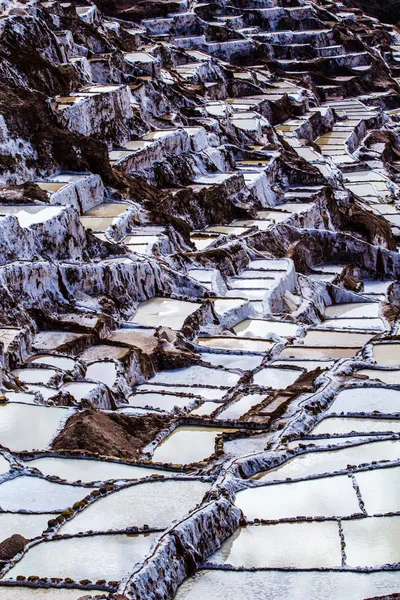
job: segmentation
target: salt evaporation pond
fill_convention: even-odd
[[[347,348],[325,347],[316,347],[290,346],[283,349],[280,355],[282,358],[286,357],[290,357],[302,359],[328,359],[351,358],[358,352],[358,348]]]
[[[332,521],[318,523],[314,522],[306,523],[285,523],[257,526],[249,526],[240,528],[229,538],[224,542],[219,550],[209,558],[209,562],[216,564],[227,564],[235,567],[256,568],[293,567],[298,568],[341,567],[341,551],[338,524]]]
[[[367,513],[370,515],[381,513],[396,512],[400,510],[400,498],[399,494],[400,486],[400,467],[395,467],[391,468],[382,468],[356,473],[356,479],[360,489]]]
[[[191,394],[202,397],[207,400],[217,400],[222,399],[227,392],[227,388],[218,388],[195,386],[166,386],[154,384],[143,384],[139,387],[141,391],[146,391],[158,393],[158,392],[169,393],[178,393],[186,395]]]
[[[3,510],[17,511],[26,510],[41,512],[52,512],[57,511],[61,512],[70,507],[76,502],[81,500],[89,494],[94,488],[67,485],[50,482],[42,478],[27,476],[20,476],[4,482],[0,485],[0,505]]]
[[[247,489],[238,493],[236,497],[236,505],[241,509],[248,520],[259,518],[275,520],[292,517],[301,516],[315,517],[320,516],[330,517],[335,516],[346,516],[360,512],[357,497],[350,478],[346,476],[336,476],[298,482],[269,485]]]
[[[10,463],[1,455],[0,456],[0,474],[2,474],[8,471],[10,467]]]
[[[376,302],[372,302],[370,303],[346,303],[328,306],[325,308],[325,316],[332,318],[364,318],[376,318],[379,316],[380,304]]]
[[[168,298],[164,298],[156,297],[139,304],[136,314],[132,317],[131,321],[140,325],[151,327],[165,326],[177,330],[181,329],[187,317],[200,308],[201,304],[194,303]]]
[[[10,513],[0,513],[0,542],[15,534],[21,535],[27,539],[32,539],[41,535],[44,530],[47,529],[48,521],[55,516],[51,514],[32,514]],[[0,588],[0,599],[1,597],[1,586]]]
[[[240,375],[218,369],[199,366],[195,365],[178,369],[168,370],[157,373],[154,377],[149,380],[149,383],[166,384],[177,386],[182,385],[192,386],[195,385],[203,386],[230,387],[234,386],[239,381]]]
[[[347,318],[339,318],[335,319],[330,319],[325,321],[319,325],[319,329],[344,329],[365,330],[382,331],[385,329],[384,322],[379,318],[367,318],[363,319]]]
[[[386,384],[391,385],[400,385],[400,370],[393,370],[371,369],[362,369],[356,372],[357,375],[365,375],[371,379],[376,379]]]
[[[250,394],[244,396],[237,401],[227,407],[218,417],[222,419],[238,419],[249,411],[254,406],[263,402],[266,398],[268,394]]]
[[[213,454],[215,450],[215,441],[217,436],[223,432],[230,432],[234,430],[209,427],[179,426],[163,441],[157,447],[153,455],[153,461],[156,462],[178,464],[188,464],[194,462],[199,462]]]
[[[79,402],[86,398],[88,398],[92,393],[98,387],[98,383],[80,382],[72,382],[66,384],[62,386],[61,391],[70,393],[75,399],[75,400]]]
[[[346,546],[346,564],[352,567],[374,567],[389,564],[395,564],[400,562],[400,516],[393,516],[387,517],[359,519],[347,521],[343,521],[342,525]]]
[[[81,589],[62,589],[52,588],[54,589],[24,587],[14,586],[0,586],[0,599],[3,600],[80,600],[85,592]],[[96,593],[96,590],[91,590],[91,594]],[[95,596],[95,598],[100,598],[100,596]]]
[[[258,319],[246,319],[233,328],[236,334],[240,336],[257,337],[267,337],[272,334],[283,337],[295,337],[299,328],[297,324],[281,321],[270,321]]]
[[[56,375],[57,371],[53,369],[26,368],[25,368],[20,369],[16,369],[11,372],[16,377],[21,381],[25,383],[41,383],[45,384],[49,383],[50,379]]]
[[[30,364],[43,364],[51,366],[59,369],[66,370],[72,370],[76,364],[74,360],[71,358],[63,356],[51,355],[44,354],[42,355],[37,355],[31,358],[26,361]]]
[[[293,384],[303,373],[303,371],[297,370],[283,369],[271,367],[267,367],[257,372],[253,377],[254,384],[272,388],[273,389],[283,389]]]
[[[390,344],[375,344],[373,347],[373,358],[378,365],[385,366],[400,366],[400,343],[392,343]]]
[[[0,444],[15,451],[42,449],[47,448],[60,425],[62,421],[68,418],[74,412],[69,409],[50,407],[37,406],[25,404],[13,404],[9,403],[4,405],[0,405]]]
[[[70,482],[81,481],[87,483],[95,481],[104,481],[118,479],[136,479],[148,477],[154,474],[161,474],[170,475],[170,473],[148,468],[107,461],[94,460],[75,458],[42,457],[31,461],[26,461],[26,466],[38,468],[45,475],[56,475]]]
[[[61,528],[61,534],[74,534],[91,530],[97,531],[124,530],[130,527],[142,527],[146,524],[152,527],[165,528],[173,521],[181,518],[198,504],[209,489],[210,484],[195,480],[189,481],[170,481],[145,483],[128,487],[102,498],[84,510]]]
[[[356,433],[394,432],[400,433],[400,420],[369,418],[334,417],[330,417],[320,421],[309,435],[338,435]],[[326,440],[326,443],[330,443],[335,440]]]
[[[172,394],[142,393],[139,392],[128,397],[129,405],[135,407],[145,407],[149,406],[153,408],[165,411],[171,411],[176,407],[184,408],[194,401],[195,398],[187,396],[180,396]]]
[[[275,343],[267,340],[260,340],[252,338],[239,337],[219,336],[221,337],[199,338],[197,340],[197,344],[208,348],[232,350],[240,350],[250,352],[267,352],[273,347]]]
[[[397,593],[399,588],[399,577],[398,572],[379,572],[367,573],[316,571],[302,572],[291,571],[285,572],[279,571],[251,571],[201,570],[183,582],[178,591],[175,600],[224,600],[228,599],[233,600],[328,600],[358,600]]]
[[[115,382],[117,373],[116,364],[112,362],[101,361],[90,364],[87,368],[86,373],[86,379],[97,381],[101,382],[109,387],[113,386]]]
[[[400,412],[400,391],[388,388],[378,387],[372,388],[371,387],[347,389],[340,392],[339,393],[331,406],[326,413],[359,413],[363,412],[368,413],[376,412],[385,414]]]
[[[270,470],[261,476],[254,477],[261,481],[285,480],[287,478],[305,478],[312,475],[335,472],[341,470],[346,469],[348,465],[354,465],[356,466],[382,460],[396,460],[400,452],[400,441],[385,440],[367,443],[335,450],[308,452],[297,456],[288,460],[280,466]],[[330,443],[330,440],[326,440],[326,444]]]
[[[227,369],[239,369],[243,371],[249,371],[253,370],[259,366],[263,360],[263,356],[257,355],[238,355],[218,353],[215,354],[211,353],[202,353],[201,356],[202,360],[211,364],[216,367],[221,366]]]
[[[38,575],[42,577],[57,577],[64,578],[68,577],[76,581],[87,579],[94,581],[100,579],[113,580],[120,580],[133,570],[134,565],[138,562],[142,561],[159,534],[152,533],[145,535],[129,535],[125,534],[93,536],[58,540],[43,542],[29,549],[19,562],[5,575],[7,579],[22,576]]]
[[[314,330],[308,330],[304,338],[304,345],[314,347],[331,347],[356,348],[360,348],[367,344],[374,335],[375,334],[361,333],[357,333],[342,331],[336,331],[316,329]]]

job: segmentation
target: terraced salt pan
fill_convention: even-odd
[[[348,521],[343,521],[342,525],[346,544],[346,564],[353,567],[373,567],[382,565],[400,563],[400,517],[396,516],[388,517],[360,519]]]
[[[4,405],[0,405],[0,444],[15,451],[42,449],[47,448],[63,420],[67,419],[73,412],[69,409],[29,405],[27,404],[8,403]]]
[[[70,507],[76,502],[87,496],[93,488],[86,488],[55,483],[36,477],[20,476],[4,482],[0,485],[0,505],[3,510],[17,511],[26,510],[41,512],[46,512],[62,511]]]
[[[230,387],[236,385],[240,377],[240,375],[218,369],[199,366],[195,365],[178,369],[169,370],[158,373],[148,381],[151,383],[177,385],[185,385],[189,386],[198,385],[203,386]]]
[[[400,432],[400,420],[369,418],[353,418],[349,417],[345,418],[337,417],[331,417],[322,420],[311,432],[312,435],[336,435],[355,433],[399,432]]]
[[[361,472],[356,474],[356,479],[359,486],[366,510],[369,515],[380,513],[400,511],[399,486],[400,488],[400,467],[394,467],[392,468],[383,468],[370,471]]]
[[[75,400],[79,402],[86,398],[88,398],[91,393],[95,390],[98,384],[97,383],[81,382],[72,382],[66,384],[62,386],[61,391],[70,393],[75,399]]]
[[[21,535],[27,539],[32,539],[41,535],[44,530],[47,529],[48,521],[55,516],[51,514],[41,514],[35,515],[15,513],[0,513],[0,542],[15,534]],[[0,597],[1,599],[2,590],[0,586]]]
[[[239,369],[243,371],[251,371],[260,366],[263,359],[263,357],[259,355],[240,355],[217,353],[218,354],[208,353],[202,353],[201,357],[203,361],[211,363],[214,367],[221,366],[227,369]]]
[[[308,358],[311,359],[330,359],[353,358],[360,348],[348,348],[322,347],[312,347],[290,346],[283,349],[280,355],[282,358],[289,357],[304,359]]]
[[[330,319],[325,321],[319,325],[319,329],[333,329],[337,330],[342,329],[356,330],[369,331],[383,331],[385,327],[383,320],[379,318],[358,318],[336,318],[334,319]]]
[[[371,379],[376,379],[380,381],[389,385],[400,384],[400,370],[391,370],[369,369],[362,369],[356,372],[357,375],[365,375]]]
[[[215,450],[215,441],[217,436],[223,432],[229,432],[234,430],[210,427],[178,426],[156,449],[153,456],[153,462],[180,464],[187,464],[201,461],[209,457]]]
[[[232,537],[225,541],[217,552],[208,561],[215,564],[227,564],[236,567],[256,568],[293,567],[298,568],[337,567],[341,566],[341,552],[339,532],[337,523],[332,521],[318,523],[314,522],[306,523],[286,523],[258,526],[250,526],[239,528]]]
[[[269,367],[265,367],[253,376],[253,384],[260,385],[274,389],[283,389],[291,385],[301,376],[303,372],[299,370],[284,369]]]
[[[371,303],[346,303],[328,306],[325,308],[325,315],[330,318],[352,318],[352,319],[365,317],[372,318],[377,318],[379,315],[380,304],[372,301]]]
[[[285,360],[287,361],[279,360],[273,361],[272,365],[277,367],[280,366],[296,366],[304,369],[308,372],[312,371],[318,368],[323,369],[328,369],[332,367],[335,361],[330,361],[326,360],[322,361],[309,360],[305,359],[303,360]]]
[[[88,366],[86,372],[86,379],[89,379],[103,383],[109,387],[113,386],[115,382],[117,374],[116,364],[112,362],[100,361],[99,362],[93,363]]]
[[[57,373],[57,371],[53,369],[45,369],[33,368],[25,369],[16,369],[12,371],[12,374],[21,381],[27,383],[40,383],[47,384],[53,376],[54,377]]]
[[[140,348],[144,351],[149,353],[153,351],[157,345],[158,341],[154,336],[155,332],[155,328],[144,328],[142,329],[120,329],[112,332],[108,338],[111,341],[125,343]]]
[[[228,406],[218,417],[222,419],[238,419],[242,416],[246,414],[252,407],[262,402],[268,396],[265,394],[249,394],[244,396],[239,400]]]
[[[333,403],[327,411],[327,413],[358,413],[362,412],[369,413],[373,412],[387,414],[400,412],[400,391],[388,388],[370,388],[358,388],[348,389],[340,391]]]
[[[191,411],[190,410],[190,415],[204,416],[208,416],[212,414],[215,410],[221,406],[221,403],[215,402],[204,402],[204,403],[200,405]]]
[[[135,526],[142,527],[146,524],[152,527],[165,528],[174,520],[180,519],[200,502],[211,485],[196,480],[188,481],[171,481],[144,483],[123,489],[99,500],[84,510],[61,528],[61,534],[74,534],[91,530],[97,531],[122,530]]]
[[[272,348],[275,343],[267,340],[257,340],[252,338],[221,336],[220,337],[200,338],[197,339],[197,344],[208,348],[232,350],[240,350],[250,352],[266,352]]]
[[[105,535],[90,537],[72,538],[43,542],[29,549],[20,561],[7,573],[6,578],[15,578],[20,575],[28,576],[40,574],[41,577],[68,577],[78,581],[82,579],[88,579],[95,581],[99,579],[113,580],[120,580],[131,571],[136,563],[143,560],[158,535],[153,533],[145,535]]]
[[[336,516],[346,516],[360,512],[358,501],[350,478],[345,475],[291,483],[285,483],[246,489],[237,494],[235,503],[241,509],[248,520],[259,518],[275,520],[300,516],[314,517],[321,516],[329,517]]]
[[[400,447],[400,441],[379,441],[363,444],[342,449],[325,451],[308,452],[295,457],[287,461],[280,466],[270,470],[261,476],[254,477],[263,482],[278,480],[284,480],[287,478],[305,478],[311,475],[329,473],[347,468],[348,465],[358,466],[359,465],[384,460],[396,460],[399,455]],[[329,440],[325,441],[328,445]]]
[[[252,571],[202,570],[196,572],[193,576],[185,580],[179,588],[175,600],[224,600],[228,597],[232,600],[306,600],[363,600],[374,597],[389,595],[398,592],[398,572],[374,572],[370,573],[315,571],[291,571],[285,572],[279,571]]]
[[[82,597],[83,589],[52,589],[24,587],[10,586],[0,586],[0,598],[4,598],[4,600],[80,600]],[[91,593],[96,593],[96,590],[91,590]],[[96,598],[101,596],[95,596]]]
[[[246,319],[233,328],[236,334],[240,336],[255,337],[268,337],[271,333],[282,337],[295,337],[299,329],[296,324],[279,321],[269,321],[258,319]]]
[[[226,388],[219,389],[221,388],[186,386],[167,386],[152,384],[143,384],[139,387],[141,391],[146,391],[158,393],[158,392],[173,393],[178,393],[187,395],[190,394],[201,397],[205,400],[219,400],[223,398],[227,392]]]
[[[304,346],[319,347],[329,347],[360,348],[367,344],[374,335],[375,334],[346,332],[338,331],[327,331],[319,329],[314,330],[308,330],[304,338]]]
[[[1,455],[0,456],[0,474],[2,474],[8,471],[10,467],[10,463]]]
[[[116,202],[114,203],[102,203],[87,211],[85,213],[86,216],[111,217],[117,217],[123,214],[131,205],[124,203],[120,203]]]
[[[31,364],[45,364],[59,369],[66,370],[72,370],[75,365],[75,361],[72,359],[64,356],[50,355],[45,354],[41,355],[37,355],[27,360],[27,362]]]
[[[129,396],[128,400],[130,406],[141,407],[147,407],[147,406],[165,411],[170,411],[177,407],[184,408],[194,401],[194,397],[182,396],[171,394],[143,393],[139,393]]]
[[[201,304],[187,302],[169,298],[153,298],[139,304],[136,314],[132,317],[131,321],[144,326],[152,327],[165,326],[177,330],[181,329],[187,317],[199,308]]]
[[[395,343],[393,344],[375,344],[373,347],[373,358],[378,365],[385,366],[400,366],[400,343]]]
[[[118,479],[136,479],[148,477],[154,474],[163,474],[167,477],[171,473],[164,472],[149,468],[134,466],[114,462],[84,459],[47,457],[44,457],[25,462],[27,466],[37,468],[45,475],[56,475],[70,482],[82,481],[88,483],[95,481],[104,481]]]
[[[34,347],[39,350],[46,351],[55,350],[60,347],[66,344],[77,340],[82,337],[82,333],[76,333],[64,331],[44,331],[37,334],[34,339]]]

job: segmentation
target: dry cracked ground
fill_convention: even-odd
[[[66,1],[0,0],[0,600],[170,600],[362,600],[400,596],[400,30],[365,13],[362,0],[237,0],[206,3],[189,0],[98,0],[97,5]]]

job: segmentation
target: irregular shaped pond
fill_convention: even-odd
[[[171,394],[143,393],[140,392],[129,396],[128,400],[130,406],[139,407],[147,407],[147,406],[165,411],[171,411],[176,407],[184,408],[194,402],[195,398],[187,396],[179,396]]]
[[[259,355],[240,355],[217,353],[219,354],[209,353],[202,353],[201,357],[203,361],[211,363],[214,366],[222,366],[227,369],[239,369],[243,371],[250,371],[255,369],[261,364],[263,357]]]
[[[0,405],[0,444],[15,451],[42,449],[47,448],[62,422],[74,413],[69,409],[50,407],[37,406],[25,404],[11,404]]]
[[[178,369],[169,370],[157,373],[154,377],[149,380],[149,383],[181,385],[191,386],[196,385],[202,386],[229,387],[236,385],[240,377],[240,375],[219,369],[204,367],[195,365]]]
[[[356,479],[359,486],[366,510],[369,515],[388,512],[395,512],[400,510],[400,498],[399,494],[400,486],[400,467],[395,467],[391,468],[381,468],[370,471],[360,472],[356,474]]]
[[[30,461],[26,461],[26,466],[38,468],[44,475],[55,475],[68,481],[73,482],[80,481],[88,483],[95,481],[105,481],[115,479],[136,479],[148,477],[154,474],[163,474],[168,477],[172,473],[159,471],[154,469],[107,461],[72,458],[43,457]]]
[[[366,463],[383,460],[394,460],[399,456],[400,446],[400,441],[385,440],[376,442],[366,443],[341,449],[325,451],[308,452],[290,459],[280,466],[270,470],[262,475],[253,478],[263,481],[284,480],[287,478],[305,478],[311,475],[329,473],[347,468],[348,464],[357,466]],[[328,445],[330,440],[325,440]]]
[[[77,581],[84,579],[95,581],[99,579],[114,580],[120,580],[133,570],[134,565],[143,559],[159,534],[135,535],[117,534],[119,535],[104,535],[89,537],[73,538],[43,542],[29,549],[23,557],[6,575],[7,579],[23,575],[27,577],[38,574],[42,577],[68,577]]]
[[[64,370],[72,370],[75,365],[75,361],[71,358],[60,356],[48,354],[41,355],[37,355],[27,360],[27,362],[31,364],[44,364],[58,368]]]
[[[346,332],[336,331],[327,331],[319,329],[308,330],[304,338],[304,345],[314,347],[326,347],[360,348],[369,342],[375,334]]]
[[[247,489],[238,493],[236,497],[236,504],[244,513],[247,519],[252,520],[259,518],[275,520],[291,517],[302,516],[314,517],[319,516],[331,517],[336,516],[346,516],[360,512],[357,497],[350,478],[346,476],[337,476],[299,482],[270,485]]]
[[[318,523],[287,523],[239,528],[232,537],[225,541],[220,549],[208,561],[217,564],[227,564],[237,567],[255,568],[272,567],[287,567],[304,568],[327,567],[340,567],[342,562],[338,522],[329,521]]]
[[[400,432],[400,420],[368,418],[353,418],[349,417],[345,418],[337,417],[329,417],[318,423],[311,433],[311,435],[336,435],[355,433]],[[327,444],[333,441],[335,440],[327,440]]]
[[[358,413],[362,412],[369,413],[375,412],[380,413],[396,413],[400,412],[400,391],[381,387],[383,388],[357,388],[342,390],[337,396],[327,413]]]
[[[74,534],[91,530],[97,531],[120,530],[135,526],[140,527],[146,524],[152,527],[165,528],[173,521],[181,518],[200,503],[205,493],[209,490],[210,484],[194,480],[190,481],[168,481],[145,483],[125,488],[97,501],[79,514],[63,526],[61,532],[65,534]]]
[[[112,362],[101,361],[90,364],[87,368],[86,373],[86,379],[89,379],[103,383],[109,387],[113,386],[115,382],[117,373],[116,364]]]
[[[165,326],[178,330],[181,329],[187,317],[200,308],[201,304],[194,303],[168,298],[153,298],[144,302],[140,303],[135,316],[130,320],[141,325],[152,327]]]
[[[0,486],[0,505],[3,510],[17,511],[26,510],[41,512],[61,512],[70,507],[76,502],[87,496],[94,488],[86,488],[50,482],[42,478],[26,476],[22,476],[3,482]]]
[[[21,535],[27,539],[32,539],[41,535],[43,531],[47,529],[49,519],[54,519],[54,515],[50,514],[38,514],[36,515],[16,513],[0,513],[0,542],[15,534]],[[0,599],[1,597],[1,586],[0,588]]]
[[[268,337],[271,333],[282,337],[295,337],[299,328],[297,324],[280,321],[270,321],[258,319],[246,319],[233,328],[237,335],[241,336],[256,337]]]
[[[208,427],[178,426],[156,449],[153,456],[153,462],[180,464],[188,464],[194,462],[199,462],[213,454],[215,450],[215,442],[217,435],[223,432],[230,432],[235,430]]]
[[[201,346],[218,349],[237,350],[241,350],[249,352],[266,352],[274,346],[275,342],[267,340],[257,340],[252,338],[220,336],[221,337],[199,338],[197,339],[197,343]]]
[[[346,565],[354,567],[373,567],[400,562],[400,516],[359,519],[348,521],[343,521],[342,525],[346,546]]]
[[[338,600],[361,600],[378,596],[384,596],[399,592],[398,572],[378,572],[368,573],[316,571],[304,572],[260,571],[249,571],[201,570],[191,577],[185,580],[179,588],[175,600],[230,600]]]
[[[239,400],[228,406],[218,417],[222,419],[238,419],[249,411],[254,406],[261,403],[267,396],[267,394],[249,394],[244,396]]]
[[[357,375],[364,375],[372,379],[377,379],[389,385],[400,384],[400,370],[393,370],[371,369],[362,369],[356,372]]]
[[[273,389],[283,389],[293,384],[303,373],[302,371],[298,370],[283,369],[270,367],[265,367],[253,376],[253,380],[254,384],[272,388]]]
[[[52,589],[11,586],[0,586],[0,598],[7,600],[80,600],[85,592],[81,589]],[[96,590],[91,590],[91,594],[96,592]],[[96,599],[99,596],[95,596]]]
[[[375,344],[373,347],[373,358],[377,363],[378,365],[387,366],[400,366],[400,343],[392,343],[390,344]]]
[[[364,317],[377,318],[379,315],[380,304],[376,302],[372,302],[370,303],[346,303],[328,306],[325,308],[325,315],[328,317],[337,317],[360,318]]]
[[[27,383],[40,383],[47,384],[53,376],[57,374],[57,370],[50,369],[29,368],[25,369],[16,369],[11,372],[16,377],[21,381]]]

